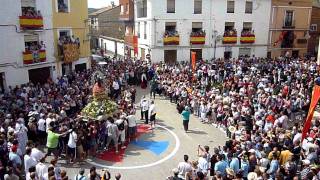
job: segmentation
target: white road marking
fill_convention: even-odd
[[[150,167],[158,165],[168,160],[174,156],[177,152],[179,149],[180,145],[180,141],[178,137],[174,132],[167,128],[163,126],[159,125],[156,126],[159,128],[160,128],[164,129],[170,133],[174,138],[176,143],[175,142],[175,147],[173,151],[167,156],[162,159],[159,160],[153,163],[143,165],[133,166],[109,166],[101,164],[96,162],[90,161],[87,160],[86,162],[95,166],[97,166],[105,168],[121,170],[132,169],[138,169]]]

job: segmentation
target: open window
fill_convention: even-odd
[[[237,34],[236,30],[235,29],[235,23],[233,22],[225,22],[225,29],[224,36],[236,36]]]
[[[176,22],[166,22],[165,25],[165,31],[168,36],[173,36],[177,33],[176,28]]]
[[[292,10],[289,10],[285,11],[285,12],[284,27],[288,28],[289,27],[294,27],[294,11]]]
[[[252,22],[244,22],[243,25],[243,32],[251,32],[252,30]]]
[[[57,0],[57,4],[58,12],[61,13],[66,13],[70,12],[70,7],[69,0]]]
[[[147,22],[145,20],[144,25],[144,39],[147,39]]]
[[[21,4],[22,16],[35,18],[39,17],[43,17],[42,16],[40,12],[41,11],[37,11],[36,6],[36,1],[34,0],[21,0]]]
[[[41,50],[45,50],[45,46],[43,42],[41,41],[39,41],[39,35],[26,35],[24,36],[25,48],[25,52],[29,52]]]

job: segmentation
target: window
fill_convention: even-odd
[[[234,13],[234,11],[235,1],[227,1],[227,13]]]
[[[166,22],[165,25],[165,31],[171,32],[175,32],[176,30],[176,22]]]
[[[287,11],[285,13],[284,27],[293,27],[294,25],[293,18],[294,12],[291,10]]]
[[[137,3],[137,12],[138,10],[137,14],[138,18],[142,18],[147,17],[147,0],[143,0],[138,2]]]
[[[244,22],[243,25],[243,31],[252,31],[252,22]]]
[[[230,31],[234,30],[235,23],[233,22],[225,22],[225,31]]]
[[[194,0],[194,14],[201,14],[202,12],[202,0]]]
[[[121,15],[124,14],[125,10],[124,12],[124,6],[122,4],[120,7],[120,13]]]
[[[138,22],[137,35],[139,39],[140,37],[140,22]]]
[[[310,31],[317,31],[317,24],[311,24],[310,29]]]
[[[147,39],[147,22],[144,22],[144,39]]]
[[[202,30],[202,22],[192,22],[192,32],[198,32]]]
[[[58,12],[65,13],[69,12],[70,11],[69,8],[69,0],[57,0],[57,2]]]
[[[245,13],[250,14],[252,14],[253,4],[253,2],[251,1],[246,1],[245,8]]]
[[[129,3],[127,3],[126,6],[126,13],[129,14]]]
[[[167,13],[175,13],[175,0],[167,0]]]

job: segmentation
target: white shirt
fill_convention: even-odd
[[[46,129],[47,131],[50,126],[50,123],[54,120],[50,118],[47,118],[46,121]]]
[[[39,162],[36,166],[36,172],[38,176],[39,180],[46,180],[46,176],[48,172],[48,167],[43,163]]]
[[[31,155],[30,156],[37,162],[41,161],[39,160],[42,159],[45,155],[45,153],[44,153],[38,149],[36,148],[32,148]]]
[[[128,127],[136,127],[137,123],[136,125],[136,117],[133,115],[129,115],[128,117],[127,115],[128,123]]]
[[[199,169],[203,172],[206,173],[209,168],[209,164],[205,158],[201,157],[199,157],[198,164]]]
[[[26,154],[24,157],[24,162],[25,172],[29,172],[29,168],[33,166],[36,166],[37,162],[30,156]]]
[[[76,148],[77,135],[74,131],[70,133],[69,136],[68,145],[67,143],[68,147],[72,148]]]
[[[142,99],[140,104],[142,111],[147,111],[149,108],[149,103],[147,99]]]
[[[42,118],[39,119],[37,125],[38,123],[38,130],[41,131],[46,131],[46,120],[45,120]]]
[[[149,116],[156,114],[156,111],[155,104],[151,104],[149,110]]]
[[[181,162],[178,164],[179,176],[179,177],[184,179],[185,178],[185,174],[188,172],[192,171],[192,167],[189,163],[185,162]]]
[[[113,81],[113,82],[112,86],[114,90],[118,90],[119,89],[119,85],[117,81]]]

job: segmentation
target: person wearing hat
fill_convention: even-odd
[[[187,133],[189,125],[189,121],[191,112],[190,111],[188,106],[187,105],[183,111],[182,110],[181,116],[182,114],[183,123],[184,131]]]
[[[84,176],[85,171],[82,167],[79,171],[79,173],[75,176],[74,180],[87,180],[87,178],[88,177]]]

